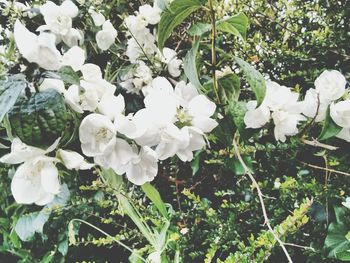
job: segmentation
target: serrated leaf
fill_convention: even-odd
[[[18,75],[13,75],[6,78],[2,80],[0,80],[0,121],[1,123],[3,119],[6,114],[14,105],[18,97],[22,91],[26,87],[27,83],[23,74],[16,74]]]
[[[72,112],[66,104],[62,95],[52,88],[45,91],[34,93],[29,99],[22,97],[18,100],[9,112],[8,115],[11,126],[11,133],[15,136],[19,137],[22,141],[28,145],[39,147],[46,148],[59,138],[61,138],[60,142],[63,146],[71,137],[72,132],[76,129],[77,122],[74,120]]]
[[[196,63],[196,58],[199,46],[199,43],[200,39],[197,39],[193,44],[192,49],[187,53],[185,58],[184,61],[184,70],[185,74],[189,80],[197,89],[201,90],[202,86],[199,80]]]
[[[164,218],[169,219],[169,216],[164,203],[157,189],[153,187],[150,183],[145,183],[145,184],[141,186],[141,187],[143,191],[146,195],[153,203],[164,217]]]
[[[28,241],[33,238],[34,234],[37,233],[42,233],[44,225],[47,221],[49,219],[50,213],[48,212],[41,211],[23,215],[24,216],[20,217],[16,224],[15,229],[16,232],[19,237],[22,241]]]
[[[241,59],[237,57],[233,57],[236,63],[242,70],[245,76],[247,81],[255,95],[257,102],[258,106],[260,106],[263,101],[265,97],[266,91],[266,83],[264,78],[261,74],[261,73],[256,70],[253,66]]]
[[[325,140],[333,137],[337,135],[342,129],[342,127],[338,126],[333,120],[330,115],[330,106],[329,106],[326,113],[326,116],[323,127],[318,139],[321,140]]]
[[[239,37],[243,40],[245,40],[246,39],[248,24],[249,21],[247,17],[244,13],[240,13],[238,14],[228,18],[226,18],[217,22],[217,30],[220,31],[227,33],[232,34]]]
[[[79,85],[80,82],[80,78],[78,74],[69,66],[64,66],[59,69],[58,74],[60,77],[65,83]]]
[[[200,0],[174,0],[170,5],[168,9],[162,14],[161,19],[158,26],[158,45],[160,50],[163,50],[165,42],[169,37],[173,31],[175,27],[182,23],[188,16],[202,7]]]

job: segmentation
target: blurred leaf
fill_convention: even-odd
[[[141,186],[141,187],[143,191],[150,200],[152,201],[159,211],[164,217],[164,218],[169,219],[169,216],[164,203],[157,189],[154,187],[149,183],[145,183],[145,184]]]
[[[80,78],[78,74],[69,66],[64,66],[59,69],[58,74],[65,83],[79,85],[80,81]]]
[[[203,23],[198,22],[198,23],[193,24],[191,28],[187,31],[188,34],[192,36],[201,36],[205,33],[209,32],[211,30],[212,26],[211,24]]]
[[[9,76],[8,77],[2,80],[0,80],[0,121],[1,123],[3,119],[6,114],[14,105],[17,99],[20,94],[25,88],[27,84],[25,77],[23,74],[19,74],[15,75]]]
[[[264,78],[261,74],[261,73],[256,70],[253,66],[241,59],[237,57],[234,57],[236,63],[242,70],[251,88],[255,95],[258,104],[257,106],[261,105],[265,97],[266,91],[266,83]]]

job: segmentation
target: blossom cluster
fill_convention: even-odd
[[[218,124],[212,117],[216,110],[216,105],[205,96],[199,93],[193,85],[184,81],[177,82],[171,78],[172,83],[164,76],[159,75],[164,64],[171,77],[176,78],[181,75],[180,67],[182,63],[174,50],[166,48],[161,52],[157,47],[155,36],[149,27],[159,23],[161,11],[157,6],[143,5],[135,15],[126,18],[124,23],[127,29],[127,49],[125,53],[132,65],[136,66],[135,71],[129,72],[121,84],[127,91],[137,93],[142,90],[145,107],[133,113],[125,114],[125,101],[122,94],[117,94],[116,86],[104,79],[102,70],[98,65],[86,62],[86,52],[84,48],[84,34],[82,30],[73,27],[73,19],[78,16],[79,10],[73,2],[66,0],[59,6],[50,1],[40,6],[40,12],[46,23],[37,29],[38,35],[29,31],[19,19],[15,22],[13,35],[19,52],[28,62],[35,63],[45,70],[56,71],[69,65],[80,78],[79,83],[67,86],[61,78],[45,78],[34,92],[43,92],[49,89],[54,89],[64,97],[67,105],[80,116],[84,116],[79,127],[79,138],[82,154],[68,149],[59,149],[60,138],[51,146],[45,150],[24,144],[18,137],[13,140],[10,153],[1,158],[1,162],[12,164],[20,164],[13,177],[11,187],[14,198],[18,203],[44,205],[50,203],[60,191],[61,185],[57,163],[62,163],[68,170],[87,170],[96,166],[106,169],[113,169],[117,174],[126,176],[133,184],[141,185],[154,179],[158,171],[158,162],[176,156],[184,162],[192,161],[194,152],[206,146],[206,133],[211,132]],[[89,8],[88,13],[95,26],[101,28],[96,34],[96,45],[103,51],[108,50],[116,41],[117,31],[111,22],[93,8]],[[147,57],[151,57],[156,69],[146,66]]]
[[[345,78],[339,71],[333,70],[326,70],[314,81],[315,88],[307,90],[304,100],[299,100],[300,95],[289,88],[272,81],[266,81],[266,93],[264,101],[257,107],[257,101],[249,101],[247,105],[248,110],[245,115],[244,120],[247,128],[257,129],[262,127],[272,119],[274,124],[274,133],[276,140],[285,142],[287,136],[292,136],[298,134],[298,126],[302,121],[306,121],[310,118],[317,122],[321,122],[325,120],[328,108],[330,109],[330,116],[335,123],[342,128],[337,137],[350,142],[350,100],[346,98],[348,92],[346,89],[347,82]],[[345,98],[345,100],[340,99]]]

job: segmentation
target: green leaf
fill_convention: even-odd
[[[187,31],[188,34],[192,36],[201,36],[205,33],[209,32],[212,28],[212,26],[211,24],[203,23],[199,23],[201,22],[193,24],[191,28]]]
[[[182,23],[188,16],[202,7],[200,0],[174,0],[170,5],[168,10],[163,13],[160,21],[158,27],[158,45],[160,50],[163,50],[165,42],[169,37],[173,31],[175,27]]]
[[[318,139],[321,140],[325,140],[333,137],[337,135],[342,129],[342,127],[338,126],[333,120],[330,115],[330,105],[327,110],[326,116],[321,133]]]
[[[239,77],[235,74],[228,74],[218,79],[218,84],[219,88],[217,89],[220,91],[219,95],[222,103],[227,105],[231,105],[232,103],[237,102],[240,95],[240,87],[241,85]],[[204,85],[205,90],[209,91],[214,89],[213,88],[213,80],[211,80],[205,84]]]
[[[201,150],[200,150],[196,152],[193,160],[191,164],[192,172],[193,177],[199,170],[200,160],[200,156],[202,152]]]
[[[241,59],[237,57],[234,57],[234,59],[237,64],[242,70],[246,78],[246,79],[250,86],[256,97],[257,102],[258,106],[262,103],[265,97],[266,91],[266,83],[264,77],[252,66],[248,63]]]
[[[159,211],[164,217],[164,218],[169,219],[169,216],[165,205],[161,198],[161,197],[157,189],[153,187],[150,183],[146,183],[140,187],[142,188],[142,189],[148,198],[152,201]]]
[[[156,243],[152,234],[151,231],[148,226],[140,216],[126,197],[120,194],[117,194],[117,196],[119,203],[123,210],[130,218],[135,224],[141,232],[146,239],[154,246],[155,242]]]
[[[239,37],[244,40],[246,39],[248,24],[249,21],[247,17],[244,13],[240,13],[238,14],[228,18],[226,18],[217,22],[217,30],[220,31],[227,33],[232,34]]]
[[[18,75],[13,75],[6,78],[2,80],[0,80],[0,121],[1,123],[3,119],[7,112],[12,108],[21,92],[26,87],[27,83],[25,79],[25,76],[21,74],[16,74]]]
[[[68,240],[67,238],[65,239],[59,243],[58,247],[58,251],[64,256],[67,254],[68,250]]]
[[[199,80],[196,63],[196,58],[199,46],[199,43],[200,39],[197,39],[194,43],[192,49],[187,53],[185,58],[184,61],[184,70],[185,74],[189,80],[197,89],[201,90],[202,86]]]
[[[43,231],[44,224],[48,221],[50,214],[50,213],[42,211],[41,212],[37,212],[26,214],[21,217],[20,217],[15,226],[15,230],[17,234],[22,241],[28,241],[32,239],[33,238],[35,233],[42,233]]]
[[[65,66],[61,68],[60,68],[58,72],[58,74],[65,83],[79,85],[80,81],[80,78],[78,74],[69,66]]]

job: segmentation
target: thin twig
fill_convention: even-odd
[[[237,157],[239,161],[243,167],[245,171],[245,174],[249,177],[253,184],[253,185],[257,190],[263,214],[264,219],[267,226],[269,230],[275,239],[279,244],[288,260],[288,262],[292,263],[293,262],[284,244],[276,234],[273,229],[269,221],[264,201],[262,192],[257,182],[253,176],[250,170],[244,161],[240,153],[239,148],[236,142],[236,140],[234,137],[233,142],[233,146]]]
[[[320,148],[326,149],[331,151],[335,151],[336,150],[340,148],[334,146],[322,143],[314,139],[312,141],[304,139],[302,139],[301,142],[307,145]]]
[[[312,168],[325,171],[338,174],[346,176],[350,176],[350,173],[347,173],[345,172],[332,169],[319,166],[307,163],[299,160],[299,162],[311,168]]]

